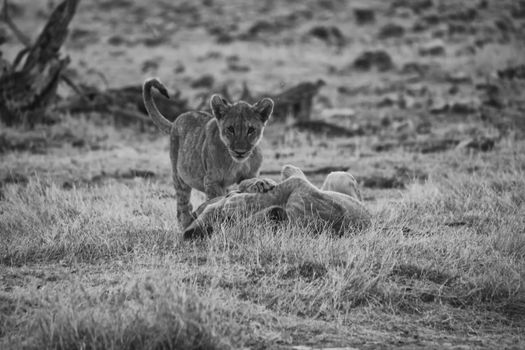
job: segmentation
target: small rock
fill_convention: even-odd
[[[454,84],[462,84],[471,83],[472,81],[471,77],[466,73],[464,72],[457,72],[455,73],[449,74],[447,77],[447,81]]]
[[[471,45],[467,45],[465,46],[460,48],[455,52],[455,56],[458,57],[467,55],[473,55],[477,52],[476,47],[475,47]],[[481,48],[483,47],[484,43],[481,43],[482,46],[478,46]],[[476,45],[480,44],[480,43],[476,41],[475,43]]]
[[[431,105],[429,108],[429,112],[433,114],[440,114],[448,111],[449,107],[449,104],[444,99],[438,98],[431,101]]]
[[[499,30],[505,33],[514,32],[516,31],[516,27],[515,27],[513,22],[510,18],[504,17],[497,19],[494,22],[495,27]]]
[[[246,65],[242,65],[234,62],[232,62],[228,64],[228,69],[235,72],[248,72],[252,69],[250,67]]]
[[[519,3],[515,3],[511,10],[511,16],[516,19],[521,19],[525,18],[525,1],[520,1]]]
[[[267,21],[263,20],[258,20],[260,21],[257,21],[248,29],[247,34],[252,37],[254,37],[258,35],[263,32],[271,32],[275,29],[273,24]]]
[[[403,36],[405,33],[405,29],[403,26],[396,24],[392,23],[388,23],[379,30],[378,37],[379,39],[398,38]]]
[[[450,107],[450,112],[456,114],[471,114],[476,113],[479,109],[479,103],[473,102],[475,101],[466,100],[464,101],[457,101],[451,104]]]
[[[121,174],[120,176],[121,178],[130,179],[138,177],[143,178],[152,178],[156,176],[154,172],[147,170],[133,169],[128,170],[130,171]]]
[[[344,36],[339,28],[335,26],[316,26],[311,28],[309,32],[310,35],[324,41],[329,44],[336,45],[340,46],[340,45],[344,44],[345,39]]]
[[[385,189],[402,188],[406,185],[399,179],[395,177],[397,176],[392,176],[376,174],[368,177],[357,178],[357,181],[364,187],[368,188]]]
[[[430,13],[432,14],[428,14],[422,17],[422,20],[426,23],[431,26],[434,26],[440,24],[442,21],[442,17],[435,13]]]
[[[421,76],[425,75],[430,69],[429,65],[416,62],[409,62],[405,64],[404,64],[401,70],[402,74],[417,74]]]
[[[432,42],[424,46],[419,49],[419,54],[422,56],[442,56],[446,54],[446,52],[444,46],[441,41],[435,41],[437,42]]]
[[[85,146],[87,142],[83,139],[79,138],[77,139],[72,141],[71,143],[72,147],[76,148],[80,148]]]
[[[230,55],[226,57],[226,62],[227,60],[228,64],[233,63],[238,63],[240,61],[240,57],[236,54],[232,54],[234,55]]]
[[[185,67],[181,62],[177,62],[173,70],[175,74],[180,74],[184,72],[185,71]]]
[[[362,25],[375,22],[375,13],[372,9],[366,8],[354,8],[354,10],[353,10],[356,21],[359,25]]]
[[[476,30],[473,26],[467,25],[460,23],[449,23],[448,26],[448,35],[451,36],[456,35],[467,34],[474,35],[476,32]]]
[[[207,28],[208,33],[216,38],[216,42],[221,44],[225,44],[230,43],[234,40],[234,35],[233,37],[231,33],[237,28],[235,26],[231,27],[226,27],[213,25]]]
[[[432,13],[434,14],[429,14],[421,17],[421,18],[416,21],[412,27],[412,30],[416,32],[421,32],[426,30],[441,23],[442,19],[439,15]]]
[[[447,113],[460,114],[472,114],[478,112],[481,102],[475,99],[468,99],[464,100],[460,100],[452,102],[445,102],[441,100],[434,101],[433,105],[429,109],[430,113],[435,114]]]
[[[191,84],[192,89],[193,88],[208,88],[208,89],[212,88],[215,82],[213,75],[209,74],[204,74],[199,78],[195,79]]]
[[[495,140],[491,138],[486,137],[482,137],[480,138],[473,138],[462,141],[456,146],[456,149],[473,149],[478,150],[484,152],[492,151],[495,145]]]
[[[382,98],[377,105],[379,107],[390,107],[394,106],[401,109],[413,108],[416,104],[416,101],[412,98],[400,93],[391,93]]]
[[[451,95],[455,95],[459,93],[459,88],[457,84],[453,84],[448,90],[448,93]]]
[[[366,51],[356,58],[352,66],[356,69],[366,71],[370,70],[374,67],[380,71],[385,71],[393,69],[394,65],[391,57],[386,51],[380,50],[374,51]]]
[[[234,38],[231,34],[227,33],[222,33],[216,36],[216,42],[219,44],[228,44],[234,41]]]
[[[89,29],[81,28],[74,28],[70,31],[69,35],[69,39],[75,41],[83,41],[91,39],[94,37],[96,38],[97,37],[97,33],[96,32]]]
[[[142,41],[146,47],[155,47],[163,44],[167,41],[167,37],[166,36],[156,35],[158,36],[153,36],[144,38]]]
[[[127,40],[123,37],[119,35],[114,35],[110,37],[109,36],[108,43],[109,44],[113,46],[119,46],[127,43]]]
[[[70,190],[74,188],[75,186],[74,182],[70,181],[65,181],[64,183],[63,181],[62,188],[65,190]]]
[[[451,20],[454,20],[464,22],[470,22],[476,19],[478,14],[476,9],[472,8],[467,9],[458,11],[451,11],[447,17]]]
[[[401,133],[408,134],[413,133],[415,129],[415,127],[413,121],[409,120],[403,120],[401,121],[394,121],[391,125],[392,130],[396,133],[401,134]]]
[[[395,0],[394,2],[393,0],[391,7],[394,8],[403,7],[411,9],[416,14],[428,9],[432,7],[433,5],[433,1],[431,0]]]
[[[145,73],[149,71],[153,71],[157,70],[159,66],[159,62],[155,59],[150,59],[146,60],[142,63],[141,70],[144,74]]]
[[[500,79],[506,79],[510,80],[515,79],[525,79],[525,63],[524,65],[514,66],[515,67],[510,67],[500,70],[498,70],[497,74]]]

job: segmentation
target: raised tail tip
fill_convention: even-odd
[[[144,82],[143,86],[143,90],[148,90],[152,87],[154,87],[165,97],[169,99],[169,95],[167,89],[159,79],[155,77],[150,77],[152,78],[147,78]]]

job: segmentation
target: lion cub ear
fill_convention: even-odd
[[[265,123],[270,117],[274,107],[274,103],[272,99],[268,98],[264,98],[259,101],[253,105],[254,110],[260,115],[263,123]]]
[[[217,94],[214,94],[211,98],[210,103],[211,109],[213,114],[215,118],[219,120],[223,117],[227,110],[231,105],[230,103],[221,96]]]

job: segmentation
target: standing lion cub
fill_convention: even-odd
[[[213,115],[205,112],[192,111],[181,114],[173,123],[167,120],[159,111],[152,98],[151,90],[154,86],[161,94],[168,97],[167,89],[157,78],[150,78],[143,83],[143,97],[146,109],[153,121],[162,131],[170,134],[170,155],[174,184],[177,200],[177,219],[182,229],[188,226],[193,219],[191,215],[192,209],[190,202],[191,188],[196,189],[205,193],[208,200],[226,194],[227,187],[247,179],[257,177],[262,161],[262,155],[258,145],[262,137],[265,125],[272,113],[274,104],[270,98],[264,98],[252,105],[242,101],[232,104],[218,95],[213,95],[210,102]]]

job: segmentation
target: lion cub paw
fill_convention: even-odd
[[[251,179],[247,179],[242,181],[239,185],[239,191],[243,193],[262,193],[267,192],[273,189],[277,184],[276,182],[271,179],[265,178],[253,178]]]

